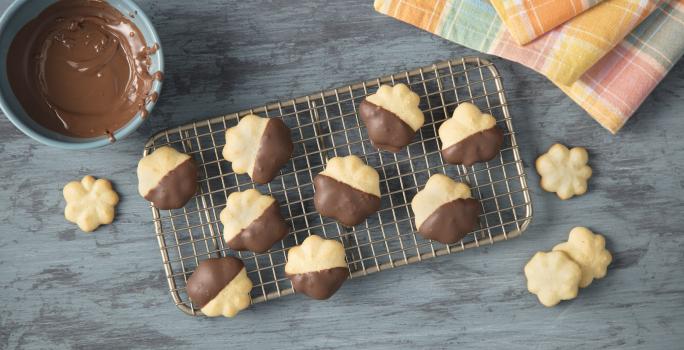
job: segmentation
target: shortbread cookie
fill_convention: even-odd
[[[182,207],[194,196],[197,191],[198,168],[192,157],[167,146],[156,149],[153,153],[146,156],[139,161],[137,169],[138,182],[138,191],[141,196],[152,203],[159,209],[177,209]]]
[[[253,285],[246,272],[243,262],[236,257],[213,258],[202,261],[187,281],[187,294],[195,306],[199,307],[203,314],[210,317],[222,316],[227,317],[232,317],[249,306],[251,299],[249,294]]]
[[[289,249],[285,269],[285,273],[291,281],[296,292],[302,293],[312,298],[321,300],[330,298],[341,286],[347,278],[349,274],[345,258],[345,247],[337,240],[327,240],[315,235],[306,238],[302,244]]]
[[[234,192],[229,195],[226,206],[220,213],[220,219],[224,227],[223,238],[231,249],[241,251],[247,250],[257,253],[267,252],[273,244],[283,239],[288,233],[289,229],[282,216],[278,203],[273,197],[260,194],[256,189],[250,189],[243,192]]]
[[[63,195],[66,202],[65,213],[65,218],[69,221],[77,224],[82,231],[87,232],[91,232],[98,228],[101,224],[108,224],[112,223],[115,216],[115,207],[119,201],[119,196],[112,188],[111,182],[105,179],[96,179],[89,175],[84,177],[81,181],[73,181],[67,184],[63,189]]]
[[[437,174],[430,177],[424,189],[416,194],[411,203],[411,207],[415,215],[415,223],[419,233],[425,238],[448,244],[459,242],[468,233],[478,227],[478,218],[480,211],[480,205],[478,201],[472,198],[469,186],[463,183],[457,182],[442,174]]]
[[[418,95],[410,90],[405,84],[398,84],[394,86],[381,85],[375,94],[370,95],[359,105],[359,114],[366,126],[370,140],[377,148],[395,153],[399,151],[413,140],[416,133],[424,124],[424,116],[419,107],[420,99]]]
[[[454,111],[452,117],[445,121],[439,128],[438,133],[442,144],[441,153],[444,160],[451,164],[461,164],[468,166],[478,162],[485,162],[494,158],[498,155],[504,140],[504,131],[497,126],[495,118],[489,114],[483,113],[472,103],[465,102],[460,104]]]
[[[321,215],[335,219],[345,226],[350,227],[360,223],[367,217],[380,209],[380,198],[379,175],[373,168],[365,164],[359,157],[351,155],[344,157],[335,157],[329,160],[325,169],[314,178],[314,204],[317,210]]]
[[[280,118],[263,118],[252,114],[242,117],[237,126],[228,129],[226,133],[226,144],[223,150],[223,157],[232,164],[233,171],[238,174],[247,173],[255,183],[265,184],[271,181],[290,158],[293,151],[293,145],[290,130]]]
[[[579,286],[584,288],[590,285],[594,279],[599,279],[605,277],[608,265],[612,262],[612,256],[609,251],[605,249],[605,238],[599,234],[595,234],[585,227],[575,227],[570,231],[568,241],[557,245],[552,249],[555,251],[562,251],[578,264],[582,272],[582,277]]]
[[[579,147],[575,147],[570,150],[562,144],[554,144],[547,152],[539,157],[536,161],[536,168],[541,177],[541,187],[548,192],[555,192],[560,199],[565,200],[571,198],[576,195],[583,195],[587,190],[587,181],[592,175],[592,169],[587,165],[588,159],[588,154],[585,148]]]
[[[546,252],[537,252],[527,264],[524,269],[525,275],[527,279],[527,285],[529,292],[536,294],[540,302],[544,305],[548,307],[554,306],[562,300],[570,300],[577,296],[580,281],[582,273],[579,265],[564,253],[559,251]]]

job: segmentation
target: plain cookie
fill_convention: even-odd
[[[537,252],[527,264],[524,268],[524,272],[527,279],[527,286],[530,293],[536,294],[540,302],[547,307],[551,307],[557,304],[562,300],[569,300],[575,298],[577,295],[582,273],[580,266],[564,253],[559,251],[546,252]]]
[[[361,223],[365,218],[379,210],[381,202],[380,198],[379,175],[373,168],[367,165],[357,156],[352,155],[344,157],[335,157],[329,160],[325,169],[314,178],[314,204],[318,212],[323,216],[334,218],[345,226],[350,227]]]
[[[579,147],[575,147],[570,150],[562,144],[553,144],[546,153],[540,156],[536,161],[536,168],[541,177],[541,187],[548,192],[555,192],[560,199],[565,200],[571,198],[576,195],[583,195],[587,190],[587,181],[592,175],[592,169],[587,165],[588,161],[588,154],[585,148]]]
[[[451,244],[462,240],[465,235],[477,228],[480,211],[480,205],[478,201],[472,198],[469,186],[463,183],[457,182],[442,174],[437,174],[430,177],[424,189],[416,194],[411,203],[411,207],[415,215],[415,223],[419,233],[426,238],[446,244]]]
[[[345,247],[337,240],[327,240],[315,235],[306,238],[302,244],[289,249],[285,269],[285,273],[291,281],[294,289],[298,292],[319,300],[328,299],[337,291],[346,280],[349,274],[345,258]]]
[[[451,164],[461,164],[469,166],[479,162],[485,162],[494,158],[498,155],[504,140],[504,131],[497,126],[495,118],[489,114],[483,113],[473,103],[463,102],[454,111],[452,117],[445,121],[439,128],[438,133],[442,144],[441,153],[444,160]]]
[[[608,265],[612,262],[612,256],[609,251],[605,249],[605,239],[601,234],[596,234],[584,227],[575,227],[570,231],[568,241],[557,245],[552,249],[555,251],[561,251],[565,253],[574,261],[578,264],[582,272],[582,277],[579,286],[584,288],[590,285],[594,279],[599,279],[605,277]]]
[[[239,251],[248,250],[257,253],[262,253],[267,251],[277,242],[283,239],[288,234],[289,229],[281,214],[278,202],[271,196],[263,195],[253,188],[242,192],[234,192],[229,195],[226,206],[220,213],[220,219],[224,227],[223,238],[231,249]]]
[[[198,187],[197,183],[198,169],[195,162],[189,155],[179,152],[172,147],[164,146],[157,149],[152,153],[144,157],[139,161],[137,169],[138,183],[138,191],[141,196],[152,203],[159,209],[176,209],[181,208],[196,194]]]
[[[417,131],[423,126],[425,117],[419,107],[420,97],[405,85],[400,83],[394,86],[381,85],[375,94],[371,94],[362,101],[359,107],[359,114],[366,126],[370,140],[377,148],[395,153],[399,151],[413,140]]]
[[[89,175],[84,177],[81,181],[73,181],[67,184],[63,189],[63,194],[66,204],[64,213],[66,220],[77,224],[82,231],[87,232],[91,232],[98,228],[101,224],[108,224],[112,223],[115,216],[115,207],[119,201],[119,196],[112,188],[111,182],[105,179],[96,179]]]
[[[227,317],[232,317],[249,306],[251,299],[249,294],[253,285],[246,272],[243,262],[235,257],[211,258],[202,261],[187,281],[187,294],[194,305],[200,308],[202,313],[210,317],[222,316]]]
[[[229,128],[226,132],[226,142],[222,153],[224,158],[231,163],[233,171],[238,174],[247,173],[255,183],[265,184],[271,181],[290,158],[293,151],[293,145],[290,130],[280,118],[264,118],[251,114],[242,118],[236,127]]]

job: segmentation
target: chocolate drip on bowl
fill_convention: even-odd
[[[68,136],[86,138],[103,136],[107,129],[113,134],[139,113],[146,114],[145,101],[157,76],[150,74],[151,56],[159,49],[155,43],[152,50],[148,49],[141,31],[125,16],[105,1],[61,0],[49,6],[34,19],[29,22],[17,33],[10,46],[6,66],[11,87],[20,104],[30,117],[45,128]]]

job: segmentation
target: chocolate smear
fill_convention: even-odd
[[[343,225],[349,227],[362,223],[365,218],[379,210],[381,202],[380,198],[376,196],[354,188],[331,177],[319,173],[314,179],[314,203],[316,210],[323,216],[330,217],[337,220]]]
[[[244,267],[243,262],[237,258],[228,256],[229,257],[207,259],[202,261],[187,281],[186,290],[189,297],[195,306],[202,308],[214,298],[218,295],[220,291],[228,285],[240,272]]]
[[[450,244],[458,242],[467,234],[475,229],[478,225],[478,219],[480,211],[480,205],[478,201],[472,198],[451,201],[440,206],[422,223],[418,230],[423,237],[446,244]]]
[[[230,248],[234,250],[241,251],[248,250],[257,253],[263,253],[267,251],[277,242],[283,239],[289,233],[289,228],[281,215],[278,203],[275,200],[260,216],[243,229],[227,243]]]
[[[364,99],[359,106],[359,115],[364,122],[370,139],[374,146],[380,149],[394,153],[399,152],[402,148],[411,143],[415,136],[416,132],[411,127],[395,114]]]
[[[291,157],[293,150],[293,146],[290,129],[286,126],[282,120],[275,118],[270,118],[261,137],[258,151],[255,160],[252,176],[253,181],[260,184],[265,184],[271,181],[278,173],[283,166]]]
[[[349,273],[347,268],[343,267],[337,267],[318,271],[299,274],[289,275],[288,276],[296,292],[304,294],[314,299],[321,300],[330,298],[342,285],[348,277]]]
[[[72,137],[86,138],[103,136],[106,129],[113,133],[125,125],[139,113],[145,112],[145,100],[151,90],[156,77],[149,72],[152,51],[148,50],[144,37],[134,23],[119,11],[104,1],[74,0],[62,0],[55,2],[21,28],[14,38],[9,48],[6,65],[10,85],[19,102],[29,116],[37,123],[50,130]]]
[[[504,135],[503,130],[496,126],[495,127],[471,135],[453,145],[441,150],[442,157],[450,164],[462,164],[466,166],[470,166],[478,162],[485,162],[494,158],[498,155],[504,139]]]
[[[196,194],[198,187],[197,183],[198,173],[198,169],[193,159],[189,158],[170,171],[162,177],[158,184],[147,193],[144,198],[152,203],[159,209],[177,209],[182,207]]]

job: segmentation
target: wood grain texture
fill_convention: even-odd
[[[370,1],[225,1],[141,0],[137,1],[157,25],[168,64],[162,96],[149,121],[132,136],[103,149],[73,153],[45,147],[25,137],[4,118],[0,118],[0,349],[106,348],[113,349],[242,347],[246,348],[397,348],[546,349],[565,348],[676,349],[684,342],[684,204],[684,137],[684,62],[679,63],[617,136],[610,135],[543,77],[522,66],[499,59],[493,59],[503,75],[533,198],[536,216],[526,234],[514,240],[349,281],[329,302],[314,302],[298,294],[255,306],[231,320],[188,317],[174,307],[168,293],[147,202],[137,196],[135,170],[145,140],[155,132],[175,125],[439,61],[476,53],[374,12]],[[604,234],[615,259],[606,278],[583,290],[577,299],[547,310],[526,290],[522,267],[535,251],[552,249],[577,224]],[[539,188],[533,161],[554,142],[587,147],[594,173],[588,194],[565,202]],[[63,219],[62,185],[88,174],[111,179],[121,198],[116,221],[87,235]],[[0,10],[4,10],[10,1],[0,0]]]

